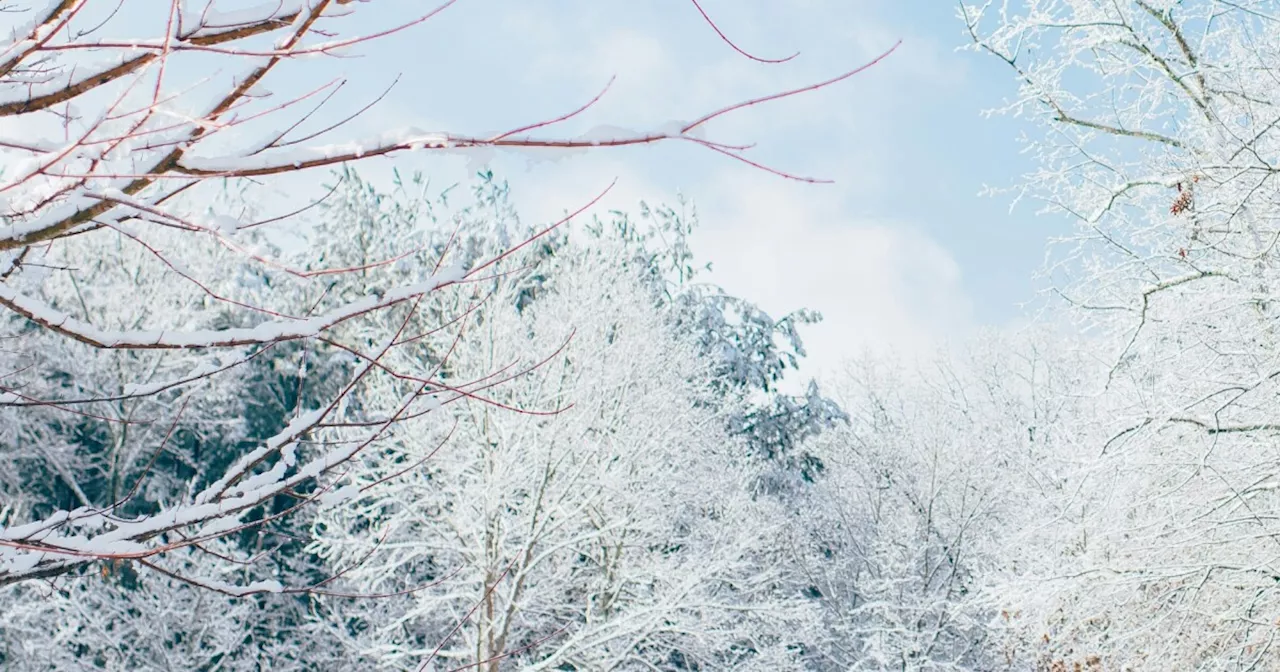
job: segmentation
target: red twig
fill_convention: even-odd
[[[708,25],[712,28],[719,37],[735,51],[751,60],[763,63],[776,64],[787,62],[797,57],[801,53],[798,51],[786,57],[778,59],[768,59],[756,56],[749,53],[742,49],[726,36],[702,7],[697,0],[691,0],[692,3]]]

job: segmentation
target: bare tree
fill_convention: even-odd
[[[730,105],[673,128],[601,138],[560,138],[538,135],[589,107],[596,99],[559,117],[483,137],[408,129],[334,145],[343,125],[303,130],[314,113],[297,110],[328,99],[340,79],[288,100],[274,100],[262,86],[303,57],[328,57],[396,31],[416,29],[455,3],[446,1],[407,23],[366,35],[346,35],[342,19],[358,9],[351,0],[283,0],[243,11],[223,12],[219,2],[124,3],[157,23],[156,32],[142,35],[118,14],[121,2],[58,0],[38,10],[6,6],[3,16],[17,19],[0,48],[0,147],[6,160],[0,194],[0,303],[6,310],[0,401],[5,417],[3,460],[39,468],[7,483],[14,488],[29,486],[31,473],[57,481],[75,505],[55,511],[20,503],[5,510],[0,531],[0,585],[65,573],[101,559],[130,559],[163,571],[158,555],[247,531],[289,516],[326,495],[335,472],[404,419],[472,393],[456,382],[438,380],[440,362],[395,370],[383,361],[421,336],[404,332],[426,295],[456,291],[494,273],[496,264],[555,225],[485,259],[463,265],[453,243],[429,250],[405,250],[355,265],[308,268],[291,267],[261,232],[299,212],[263,214],[235,199],[219,201],[217,187],[241,179],[263,179],[406,151],[453,152],[483,147],[600,148],[670,141],[689,142],[790,179],[812,180],[760,165],[743,154],[745,147],[706,140],[701,129],[724,114],[843,81],[867,65],[818,83]],[[239,376],[266,351],[278,352],[295,347],[303,362],[338,351],[346,358],[341,378],[292,410],[292,420],[224,465],[200,460],[198,438],[218,435],[219,416],[203,395],[245,395]],[[350,300],[333,302],[325,293],[333,278],[359,276],[418,254],[422,271],[410,282]],[[75,450],[40,442],[51,418],[70,427],[82,421],[102,431],[89,473],[74,473]],[[411,393],[375,409],[350,402],[352,391],[381,375],[415,382]],[[270,580],[234,584],[187,576],[205,587],[236,595],[292,590]],[[154,466],[167,459],[186,460],[189,479],[154,488]],[[261,119],[274,119],[279,129],[246,144],[241,136]],[[199,436],[181,451],[187,412],[203,417]],[[126,275],[127,283],[86,286],[87,279]],[[457,328],[467,317],[441,316],[437,329]],[[75,379],[88,368],[102,374],[91,381]],[[234,68],[230,78],[200,67]],[[104,477],[115,480],[108,488],[85,482]],[[341,433],[342,441],[320,440],[327,431]],[[227,561],[210,551],[209,562]]]
[[[850,422],[822,434],[808,446],[823,466],[822,479],[793,499],[792,551],[798,579],[820,608],[824,626],[809,640],[822,669],[859,670],[907,669],[923,670],[1021,669],[1036,653],[1006,634],[999,615],[1018,609],[1028,599],[1014,587],[1028,557],[1043,550],[1042,521],[1063,515],[1055,508],[1076,466],[1072,454],[1083,404],[1071,397],[1082,371],[1078,355],[1066,340],[1039,330],[1015,335],[987,334],[959,353],[926,361],[918,368],[871,360],[848,366],[835,389]]]

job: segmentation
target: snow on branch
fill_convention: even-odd
[[[0,304],[47,329],[95,347],[114,349],[170,349],[221,348],[268,343],[315,337],[325,330],[350,319],[418,297],[458,281],[463,277],[462,269],[456,266],[420,282],[396,288],[380,297],[368,297],[312,318],[263,322],[253,327],[215,330],[169,332],[162,330],[136,332],[108,331],[84,322],[35,299],[18,293],[10,287],[0,284]]]

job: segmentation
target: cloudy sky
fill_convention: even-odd
[[[562,114],[597,93],[612,76],[617,80],[601,103],[559,131],[572,136],[605,124],[639,131],[695,116],[732,102],[818,81],[863,63],[902,39],[900,50],[872,69],[831,89],[733,114],[710,125],[709,138],[758,142],[752,157],[785,170],[836,180],[831,186],[790,182],[694,147],[674,144],[636,150],[610,150],[538,160],[519,154],[498,155],[490,165],[511,183],[523,217],[537,221],[577,207],[617,177],[619,181],[604,207],[630,208],[640,199],[671,202],[680,191],[696,202],[702,225],[695,249],[713,264],[715,281],[777,313],[804,306],[821,310],[827,321],[808,333],[816,369],[826,369],[867,347],[915,353],[969,333],[977,325],[1007,325],[1025,313],[1019,304],[1035,298],[1033,275],[1056,225],[1023,206],[1009,213],[1010,196],[978,197],[983,185],[1010,186],[1028,166],[1015,139],[1023,130],[1015,120],[981,115],[1015,92],[1009,73],[973,52],[957,51],[965,39],[953,3],[940,0],[704,0],[703,6],[738,44],[763,58],[801,54],[786,64],[765,65],[742,58],[716,37],[688,0],[633,2],[589,0],[462,0],[429,23],[361,49],[362,58],[341,62],[355,78],[349,99],[375,94],[400,75],[393,92],[358,122],[371,131],[402,125],[482,133]],[[398,161],[446,181],[464,179],[471,166],[463,157],[399,157]],[[373,8],[392,7],[404,18],[418,2],[379,2],[358,19],[365,30],[396,21]]]
[[[702,222],[695,249],[714,266],[713,280],[779,314],[802,306],[820,310],[827,321],[806,331],[816,374],[868,348],[918,355],[981,326],[1015,324],[1036,292],[1032,275],[1042,262],[1045,242],[1062,227],[1024,207],[1009,212],[1010,196],[979,197],[983,185],[1011,186],[1029,165],[1015,140],[1023,129],[1016,120],[980,114],[1015,93],[1013,79],[999,64],[965,50],[963,29],[950,0],[701,0],[704,7],[739,45],[766,58],[801,52],[793,61],[778,66],[751,62],[720,41],[689,0],[462,0],[423,24],[361,46],[343,58],[310,58],[270,84],[279,95],[305,90],[341,74],[349,80],[327,114],[336,117],[359,108],[396,83],[377,105],[330,137],[348,139],[406,126],[482,135],[557,116],[588,100],[616,77],[606,96],[586,113],[556,128],[556,135],[574,136],[604,125],[641,131],[697,116],[731,103],[819,81],[866,62],[901,39],[902,46],[878,66],[826,90],[745,110],[714,121],[707,130],[711,140],[757,142],[751,158],[788,171],[832,179],[830,186],[791,182],[682,142],[634,149],[546,155],[499,153],[487,165],[510,182],[524,221],[546,221],[583,204],[616,178],[618,184],[598,210],[633,208],[638,201],[671,202],[682,192],[696,204]],[[376,181],[388,179],[391,166],[426,172],[438,185],[465,181],[478,166],[466,157],[416,154],[364,162],[359,170]],[[372,32],[411,18],[431,6],[423,0],[375,0],[342,20],[345,31]],[[134,31],[144,17],[125,17]]]

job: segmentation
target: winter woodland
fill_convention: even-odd
[[[418,17],[365,35],[347,27],[351,14],[379,14],[379,0],[276,0],[255,6],[215,0],[7,0],[0,12],[0,669],[25,670],[670,670],[1280,670],[1280,337],[1272,288],[1280,285],[1280,86],[1280,6],[1270,0],[1034,0],[956,4],[955,31],[1009,77],[1008,97],[991,112],[1025,118],[1035,170],[995,196],[1074,222],[1073,234],[1053,243],[1041,280],[1045,298],[1027,327],[987,331],[921,362],[866,355],[829,384],[794,387],[813,310],[775,315],[712,284],[689,242],[699,223],[693,199],[604,213],[589,196],[556,221],[523,221],[504,177],[482,169],[470,182],[444,186],[407,172],[384,184],[358,172],[367,161],[434,153],[610,151],[612,147],[679,142],[778,180],[822,181],[751,157],[750,146],[715,139],[716,120],[828,87],[849,86],[891,54],[716,109],[687,109],[689,121],[574,136],[557,131],[599,98],[487,135],[405,128],[359,138],[325,112],[349,53],[387,34],[425,30],[455,2],[423,3]],[[271,94],[271,82],[316,59],[332,61],[334,78],[294,97]],[[777,63],[739,45],[696,0],[689,1],[709,40],[764,69]],[[324,188],[285,209],[266,190],[299,174]]]

